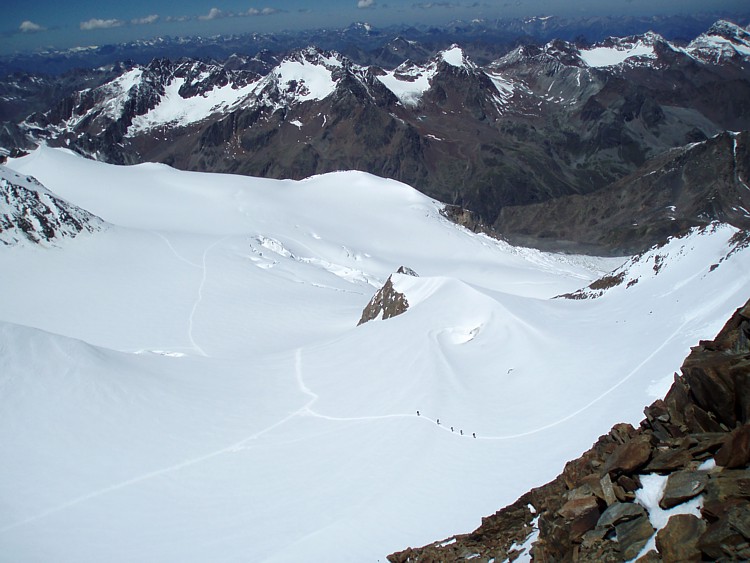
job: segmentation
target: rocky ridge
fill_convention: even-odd
[[[92,232],[103,229],[105,223],[96,216],[65,201],[53,194],[32,177],[24,177],[4,166],[0,166],[0,244],[10,246],[28,242],[35,244],[52,244],[66,238],[74,238],[83,232]]]
[[[565,196],[539,204],[503,207],[494,229],[510,242],[518,244],[531,243],[548,249],[631,254],[642,252],[654,245],[694,228],[708,225],[716,221],[730,224],[740,229],[750,229],[750,133],[745,132],[723,132],[710,139],[670,150],[648,161],[635,172],[593,194]]]
[[[693,228],[681,235],[670,237],[662,243],[632,257],[619,267],[585,287],[575,291],[558,296],[558,298],[575,299],[595,299],[601,297],[606,293],[615,290],[628,291],[635,286],[643,279],[652,279],[675,267],[686,257],[695,252],[706,252],[705,248],[701,249],[701,239],[709,239],[718,234],[716,240],[722,242],[707,265],[702,275],[710,275],[735,253],[745,251],[750,245],[750,231],[737,229],[725,223],[713,222],[708,225]]]
[[[507,507],[484,519],[478,530],[416,549],[410,548],[387,557],[393,563],[465,561],[514,561],[522,555],[538,561],[616,561],[663,562],[750,559],[750,366],[750,301],[736,311],[713,341],[701,341],[689,354],[667,395],[644,409],[646,417],[637,429],[627,424],[617,424],[579,458],[568,463],[556,480],[532,490]]]

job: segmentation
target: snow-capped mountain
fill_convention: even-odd
[[[297,182],[184,172],[158,164],[114,166],[43,146],[8,165],[17,174],[36,177],[56,195],[106,220],[113,227],[69,241],[51,253],[27,245],[0,249],[0,404],[0,463],[4,477],[0,482],[0,552],[12,559],[202,560],[213,559],[364,561],[478,526],[479,519],[550,479],[616,421],[638,422],[643,404],[663,394],[691,344],[712,336],[749,293],[750,248],[731,244],[738,230],[724,224],[660,248],[657,274],[654,255],[628,267],[627,281],[595,299],[554,299],[588,285],[627,260],[544,253],[521,248],[461,229],[443,216],[443,205],[400,183],[357,172],[337,172]],[[404,314],[356,326],[366,304],[401,264],[421,274],[393,276],[393,286],[410,304]]]
[[[601,43],[579,51],[581,60],[588,66],[597,68],[617,66],[623,64],[648,66],[657,64],[659,50],[678,50],[658,34],[650,32],[643,35],[626,38],[610,38]]]
[[[745,29],[730,22],[722,20],[712,25],[709,30],[692,41],[687,47],[687,51],[693,56],[707,62],[721,63],[734,59],[747,59],[750,55],[750,33]]]
[[[318,102],[343,91],[355,92],[360,91],[370,98],[382,97],[382,92],[372,93],[370,85],[373,81],[368,70],[353,63],[348,59],[335,52],[326,52],[310,47],[287,57],[260,82],[254,93],[258,104],[271,113],[281,110],[286,111],[293,107],[306,102]]]
[[[505,18],[475,19],[468,21],[453,21],[446,25],[420,25],[398,24],[381,28],[361,21],[346,28],[327,27],[323,29],[290,30],[271,33],[250,32],[230,35],[174,36],[161,36],[124,43],[61,49],[51,49],[30,53],[22,52],[0,57],[0,74],[23,72],[55,75],[83,68],[97,68],[123,61],[133,61],[144,65],[156,58],[202,58],[208,56],[220,60],[238,54],[252,58],[261,53],[271,51],[280,56],[311,44],[339,52],[361,64],[394,67],[407,58],[420,62],[428,60],[435,52],[446,48],[453,43],[466,45],[472,57],[484,64],[500,56],[522,42],[544,43],[554,39],[574,40],[584,36],[594,43],[610,36],[634,35],[652,30],[670,39],[692,38],[704,31],[719,17],[732,17],[728,14],[702,12],[689,15],[671,15],[642,17],[622,16],[585,16],[571,17],[547,16],[512,19]],[[408,41],[411,46],[407,55],[394,60],[390,44],[399,48],[400,40]],[[746,14],[739,13],[734,16],[747,25]]]
[[[391,70],[358,65],[339,53],[310,47],[292,52],[278,61],[262,76],[243,69],[250,61],[233,57],[225,66],[186,60],[175,63],[165,60],[131,68],[113,81],[66,98],[53,110],[30,117],[22,126],[31,137],[112,163],[162,162],[183,169],[299,179],[315,174],[354,168],[405,182],[438,199],[470,209],[487,225],[494,225],[505,207],[539,203],[565,196],[595,192],[629,175],[665,151],[710,138],[724,131],[750,130],[750,114],[742,108],[750,97],[750,70],[743,57],[711,57],[695,46],[679,47],[653,32],[585,45],[555,39],[541,46],[522,46],[484,67],[474,62],[463,47],[453,45],[421,63],[406,61]],[[740,41],[742,30],[719,21],[705,37],[723,33]]]
[[[478,67],[466,54],[460,46],[454,45],[440,52],[426,64],[422,65],[407,61],[391,71],[381,72],[377,77],[398,99],[402,105],[408,108],[428,109],[435,107],[445,109],[446,104],[455,106],[453,112],[472,103],[487,109],[488,101],[496,103],[495,114],[502,113],[502,109],[513,92],[513,84],[504,80],[499,76],[488,73]],[[448,98],[457,98],[451,105]]]
[[[709,30],[692,41],[684,49],[666,40],[660,35],[652,32],[627,38],[610,38],[589,48],[580,49],[580,57],[589,67],[607,67],[626,63],[632,65],[651,65],[669,68],[673,63],[673,57],[678,53],[708,64],[722,64],[732,60],[740,60],[750,58],[750,33],[738,25],[721,20],[711,26]]]
[[[251,94],[260,77],[248,71],[229,71],[219,66],[195,61],[172,62],[167,60],[154,60],[149,65],[132,67],[115,79],[93,89],[81,91],[59,103],[57,107],[42,114],[38,113],[30,116],[25,125],[31,132],[43,137],[50,135],[64,146],[73,146],[87,153],[119,161],[129,160],[118,156],[117,145],[121,144],[125,136],[153,130],[159,127],[184,127],[230,110],[238,105]]]
[[[74,238],[82,232],[93,232],[103,228],[105,223],[90,213],[67,202],[53,194],[31,176],[24,176],[4,166],[0,166],[0,243],[8,247],[28,242],[45,245],[58,243],[67,238]]]

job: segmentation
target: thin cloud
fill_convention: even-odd
[[[258,8],[252,7],[242,12],[237,12],[225,11],[215,7],[212,7],[207,14],[196,16],[168,16],[164,18],[164,22],[183,22],[196,19],[202,21],[208,21],[229,18],[255,17],[262,16],[269,16],[283,12],[285,11],[270,7]],[[154,23],[144,21],[138,23]],[[137,23],[134,19],[132,23]]]
[[[374,7],[376,3],[375,0],[358,0],[357,7],[360,9],[366,9]]]
[[[423,2],[412,4],[412,7],[418,9],[431,9],[438,8],[447,9],[451,9],[460,7],[460,5],[448,2]]]
[[[105,29],[119,27],[125,24],[122,20],[114,19],[103,19],[93,18],[89,20],[84,22],[80,22],[80,30],[86,30]]]
[[[147,25],[152,24],[156,22],[160,19],[160,16],[154,14],[142,18],[138,18],[131,20],[131,24],[136,25]]]
[[[26,20],[21,23],[19,27],[19,31],[23,33],[32,33],[44,31],[46,30],[46,28],[29,20]]]
[[[231,15],[215,7],[213,7],[209,10],[208,14],[199,16],[198,17],[199,20],[205,20],[203,21],[219,19],[232,16]]]
[[[261,9],[254,8],[250,8],[245,12],[239,15],[250,16],[265,16],[272,15],[280,12],[280,10],[274,8],[266,7]]]

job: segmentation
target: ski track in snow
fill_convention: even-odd
[[[532,430],[511,435],[499,436],[485,436],[479,437],[479,439],[490,440],[506,440],[524,437],[535,434],[559,425],[569,420],[582,413],[611,393],[626,382],[637,373],[650,361],[668,345],[674,338],[678,336],[692,319],[688,318],[659,346],[626,375],[625,377],[580,408],[560,419]]]
[[[295,350],[294,365],[295,379],[298,390],[310,399],[302,406],[269,426],[233,444],[198,457],[191,458],[170,466],[152,471],[80,496],[19,521],[0,528],[0,534],[34,522],[72,507],[96,498],[160,476],[202,463],[225,454],[231,454],[250,449],[249,443],[278,428],[297,417],[306,416],[337,422],[373,421],[400,418],[417,418],[430,423],[436,428],[460,438],[472,438],[489,441],[508,440],[520,438],[539,433],[564,423],[585,411],[625,383],[666,347],[672,340],[682,332],[692,319],[688,318],[660,345],[647,356],[621,380],[580,408],[560,419],[535,429],[511,435],[497,436],[473,436],[472,432],[461,433],[451,430],[448,423],[439,424],[437,420],[423,414],[401,414],[375,415],[355,417],[339,417],[326,415],[316,412],[311,408],[320,397],[306,385],[303,375],[302,360],[302,347]],[[210,250],[228,237],[223,237],[207,247],[203,255],[204,266],[206,257]],[[195,310],[200,301],[200,290],[199,298],[194,307]],[[205,266],[204,277],[201,284],[201,290],[205,281]],[[197,350],[203,351],[196,345]]]
[[[202,257],[202,276],[200,284],[198,288],[198,296],[193,305],[188,321],[188,337],[195,350],[203,357],[208,357],[208,355],[197,343],[194,338],[193,332],[194,330],[194,320],[195,314],[203,298],[203,291],[207,277],[207,257],[209,252],[220,243],[228,239],[232,235],[229,235],[217,240],[205,248]]]
[[[26,518],[8,525],[0,529],[1,534],[42,519],[93,499],[166,474],[184,469],[191,466],[202,463],[222,455],[236,453],[249,448],[247,444],[283,425],[298,416],[311,416],[327,420],[340,421],[352,421],[373,420],[393,418],[411,418],[417,415],[398,414],[375,416],[346,418],[332,417],[316,413],[309,408],[320,398],[307,387],[302,376],[302,350],[298,349],[295,353],[295,377],[297,386],[301,393],[311,398],[304,405],[271,425],[233,444],[198,457],[188,459],[170,466],[148,472],[139,476],[90,492]],[[206,253],[224,239],[220,239],[208,247],[204,253],[204,259]]]
[[[294,351],[294,376],[297,390],[309,399],[301,407],[287,414],[272,424],[232,444],[205,454],[178,462],[87,493],[0,528],[0,535],[32,523],[94,499],[158,477],[202,463],[226,454],[233,454],[253,448],[250,443],[271,432],[298,417],[311,417],[334,422],[364,422],[416,418],[456,437],[490,441],[510,440],[530,436],[560,425],[586,411],[628,381],[673,341],[694,318],[688,316],[668,337],[625,376],[612,386],[576,410],[557,420],[534,429],[519,433],[506,435],[475,436],[469,429],[464,433],[452,430],[448,422],[438,423],[436,419],[421,413],[402,413],[349,417],[332,416],[316,412],[312,407],[321,397],[308,387],[304,379],[303,366],[303,347]],[[203,356],[208,357],[206,353],[196,342],[193,335],[194,316],[203,298],[203,292],[208,278],[207,263],[210,252],[232,235],[227,235],[214,241],[204,249],[200,266],[181,256],[163,234],[154,231],[155,236],[162,238],[176,258],[196,268],[203,268],[197,296],[192,308],[188,325],[189,338],[195,350]],[[451,371],[450,363],[443,353],[436,333],[431,336],[440,354],[438,361]]]
[[[197,268],[201,268],[201,265],[193,262],[182,256],[174,247],[169,239],[163,234],[157,231],[150,231],[150,232],[164,241],[174,256],[179,260],[193,267]]]

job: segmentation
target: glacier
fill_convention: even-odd
[[[639,422],[643,406],[665,392],[691,345],[714,335],[750,292],[750,250],[737,242],[737,229],[722,225],[694,232],[640,257],[601,258],[546,253],[518,247],[461,228],[441,215],[442,204],[400,183],[357,172],[337,172],[294,181],[177,171],[165,165],[115,166],[85,159],[65,150],[43,147],[7,165],[20,175],[32,176],[57,197],[102,219],[108,227],[47,246],[28,243],[0,248],[0,525],[0,559],[32,561],[383,561],[387,553],[476,528],[482,518],[550,479],[616,422]],[[411,305],[404,315],[356,326],[362,310],[379,285],[402,264],[421,275],[395,279]],[[618,268],[623,281],[585,299],[561,299]]]

